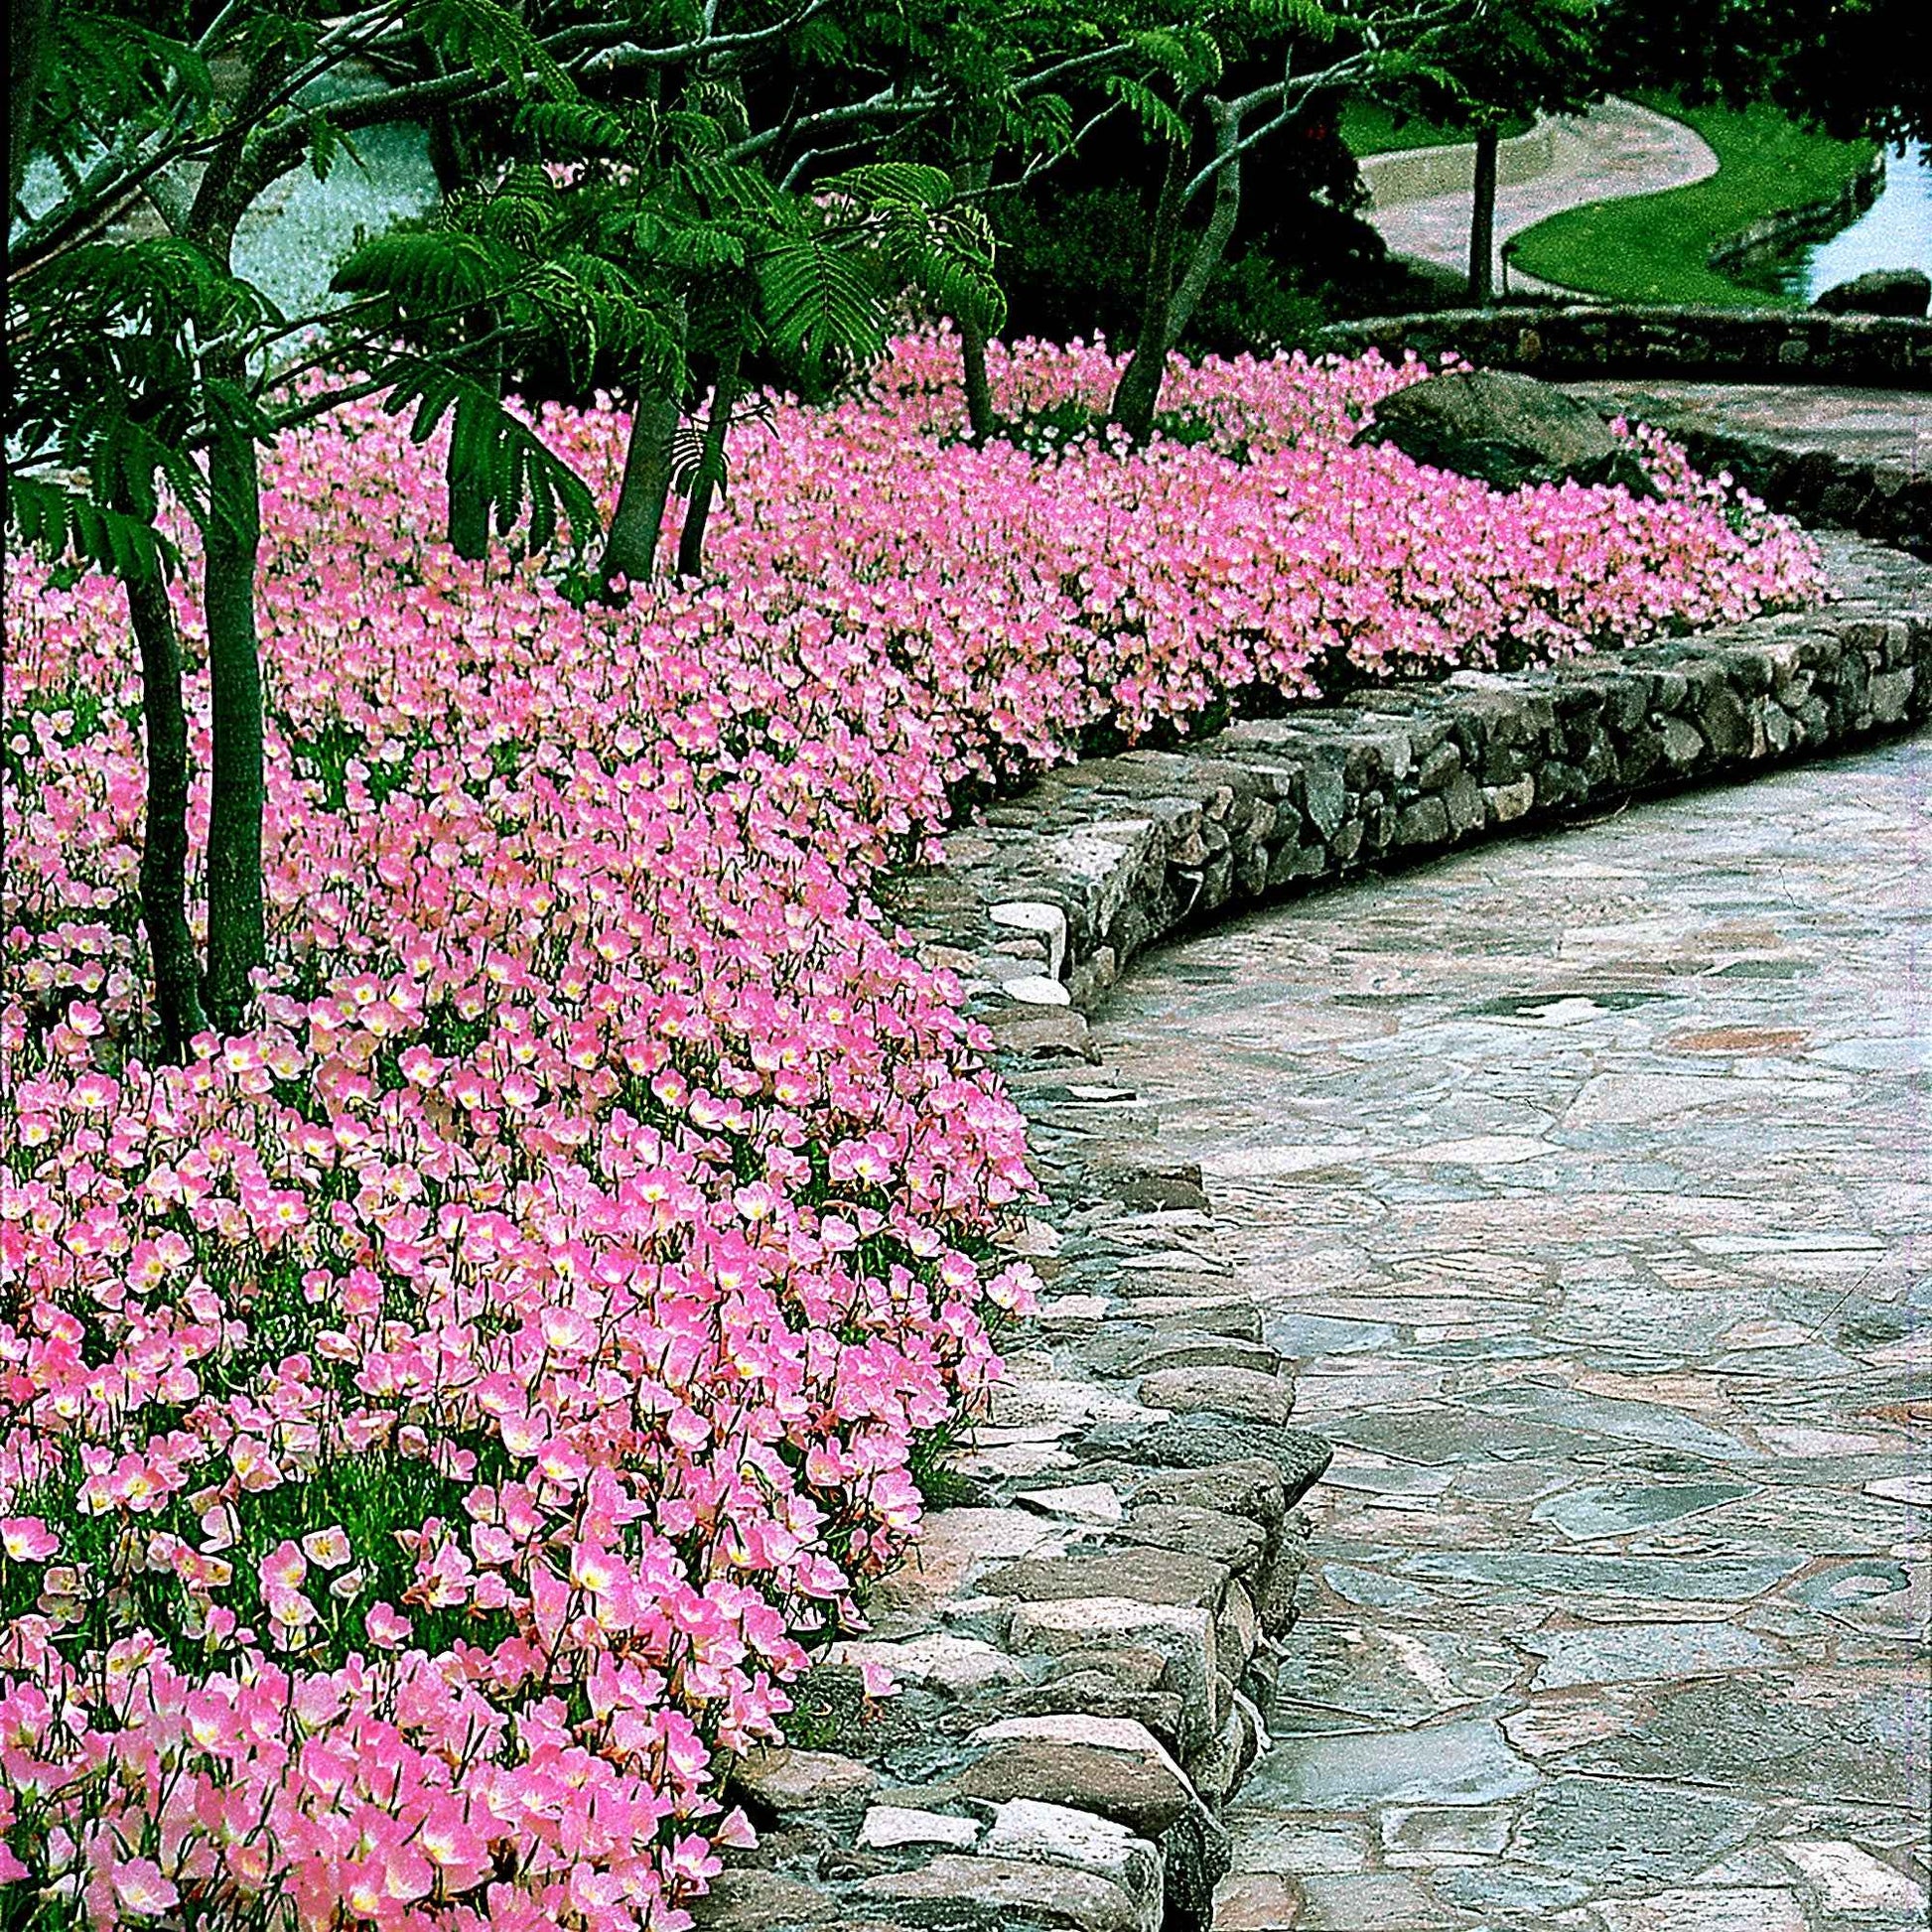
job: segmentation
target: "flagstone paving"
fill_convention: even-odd
[[[1404,1932],[1532,1925],[1613,1932],[1801,1932],[1925,1924],[1932,1297],[1916,1272],[1932,1189],[1925,931],[1930,757],[1909,745],[1627,810],[1591,827],[1496,847],[1251,918],[1149,958],[1128,977],[1095,1032],[1110,1069],[1162,1110],[1164,1145],[1200,1161],[1270,1340],[1301,1361],[1295,1421],[1336,1442],[1335,1465],[1311,1499],[1314,1551],[1273,1720],[1275,1745],[1229,1816],[1238,1855],[1216,1925]]]

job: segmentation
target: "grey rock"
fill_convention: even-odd
[[[1145,1406],[1182,1413],[1219,1414],[1278,1426],[1286,1422],[1293,1406],[1293,1384],[1287,1378],[1246,1368],[1222,1366],[1216,1367],[1167,1367],[1145,1375],[1139,1386],[1139,1399]]]
[[[1117,1821],[1146,1836],[1156,1836],[1194,1807],[1196,1798],[1171,1758],[1145,1730],[1147,1750],[1128,1752],[1051,1737],[1016,1738],[997,1742],[959,1776],[959,1788],[964,1796],[996,1804],[1027,1797],[1091,1812]]]
[[[1176,1692],[1135,1688],[1123,1685],[1102,1669],[1077,1670],[1002,1695],[997,1708],[1002,1716],[1042,1716],[1086,1713],[1098,1717],[1130,1719],[1143,1725],[1173,1752],[1183,1749],[1184,1713],[1182,1697]]]
[[[1449,830],[1449,813],[1444,800],[1438,795],[1428,795],[1398,814],[1394,837],[1397,847],[1441,844],[1448,839]]]
[[[1395,392],[1376,405],[1371,423],[1355,440],[1391,443],[1421,463],[1477,478],[1501,489],[1570,479],[1589,483],[1620,483],[1642,495],[1656,492],[1626,444],[1613,437],[1594,408],[1560,389],[1518,373],[1476,369],[1435,376]]]
[[[1828,288],[1815,298],[1812,307],[1822,313],[1836,315],[1860,314],[1909,318],[1926,316],[1932,304],[1932,278],[1917,268],[1875,269]]]
[[[1173,1369],[1241,1368],[1271,1375],[1280,1364],[1280,1352],[1263,1342],[1250,1342],[1237,1337],[1178,1331],[1164,1335],[1115,1337],[1105,1335],[1082,1351],[1082,1359],[1100,1374],[1124,1376]]]
[[[1011,1562],[981,1579],[977,1587],[980,1593],[1038,1602],[1107,1597],[1151,1604],[1209,1608],[1218,1606],[1230,1574],[1222,1564],[1188,1552],[1144,1546],[1128,1546]]]
[[[755,1868],[728,1868],[712,1878],[708,1892],[690,1906],[700,1932],[785,1932],[792,1927],[821,1925],[845,1915],[836,1896],[804,1881],[782,1873]]]
[[[1148,1505],[1169,1504],[1198,1509],[1219,1510],[1245,1518],[1273,1531],[1283,1523],[1287,1505],[1281,1469],[1271,1458],[1259,1457],[1203,1464],[1191,1469],[1173,1469],[1148,1477],[1134,1487],[1132,1508],[1136,1515]]]
[[[1075,1445],[1075,1454],[1088,1459],[1109,1455],[1142,1466],[1202,1469],[1231,1460],[1254,1458],[1269,1461],[1279,1471],[1287,1504],[1297,1502],[1324,1472],[1332,1455],[1328,1444],[1307,1432],[1193,1414],[1151,1425],[1128,1423],[1099,1425]]]
[[[998,1805],[981,1847],[982,1856],[1061,1865],[1093,1872],[1109,1880],[1143,1907],[1152,1926],[1159,1924],[1162,1889],[1161,1856],[1155,1845],[1116,1822],[1065,1807],[1024,1799]]]
[[[1173,1823],[1160,1841],[1166,1879],[1167,1924],[1175,1932],[1204,1932],[1212,1924],[1215,1887],[1234,1867],[1233,1842],[1224,1826],[1198,1807]]]
[[[1021,1923],[1053,1929],[1057,1932],[1144,1932],[1144,1916],[1134,1899],[1110,1880],[1095,1873],[1047,1863],[948,1854],[912,1870],[880,1873],[857,1886],[859,1898],[890,1904],[908,1923],[1001,1932]]]
[[[1114,1533],[1116,1538],[1142,1540],[1165,1548],[1187,1551],[1222,1564],[1237,1576],[1256,1570],[1268,1545],[1263,1529],[1249,1518],[1218,1509],[1137,1502],[1128,1519]]]

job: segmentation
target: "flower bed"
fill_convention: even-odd
[[[197,1925],[327,1925],[673,1928],[746,1822],[722,1807],[719,1756],[772,1733],[812,1643],[861,1616],[856,1593],[917,1528],[916,1472],[997,1372],[994,1327],[1031,1295],[999,1235],[1030,1186],[1022,1131],[949,976],[919,967],[865,897],[879,868],[917,856],[961,796],[1071,755],[1084,734],[1185,729],[1243,690],[1306,697],[1339,663],[1366,675],[1566,651],[1806,600],[1818,587],[1807,541],[1651,445],[1661,499],[1565,486],[1505,496],[1345,440],[1359,414],[1414,370],[1238,363],[1175,375],[1176,437],[1127,457],[1088,437],[1053,450],[1049,416],[1102,398],[1113,369],[1099,350],[1029,350],[998,370],[1005,407],[1035,411],[1034,449],[956,444],[950,345],[905,343],[869,396],[747,429],[708,583],[577,611],[528,564],[466,565],[437,540],[440,465],[366,407],[291,440],[269,463],[261,600],[269,695],[270,968],[257,1032],[156,1070],[138,928],[139,682],[115,587],[21,566],[9,590],[5,1194],[0,1197],[0,1819],[4,1875],[58,1883],[56,1912],[107,1925],[185,1911]],[[608,412],[549,416],[558,445],[612,486],[623,425]]]

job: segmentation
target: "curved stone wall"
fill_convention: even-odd
[[[1319,352],[1359,354],[1373,347],[1394,360],[1411,351],[1433,362],[1454,353],[1475,364],[1515,369],[1552,378],[1632,375],[1725,378],[1742,381],[1932,389],[1932,320],[1827,315],[1809,311],[1677,308],[1573,303],[1418,313],[1332,325],[1311,345]]]
[[[1493,836],[1911,727],[1932,712],[1932,569],[1867,544],[1829,543],[1839,601],[1819,610],[1508,677],[1470,675],[1243,725],[1191,747],[1085,762],[1056,773],[948,838],[945,865],[897,877],[883,896],[930,962],[959,972],[1024,1110],[1047,1201],[1014,1236],[1046,1285],[1038,1318],[1015,1341],[991,1417],[956,1462],[977,1494],[932,1516],[913,1562],[875,1589],[868,1635],[838,1647],[800,1689],[799,1746],[746,1762],[737,1782],[764,1830],[755,1866],[728,1869],[698,1915],[715,1932],[935,1925],[976,1932],[1205,1932],[1229,1846],[1217,1816],[1267,1742],[1265,1715],[1281,1645],[1291,1641],[1308,1528],[1294,1505],[1327,1465],[1326,1445],[1289,1426],[1295,1387],[1223,1246],[1200,1172],[1163,1153],[1158,1116],[1099,1066],[1085,1019],[1132,955],[1188,922]],[[858,1682],[862,1665],[886,1665],[903,1688],[875,1705]]]

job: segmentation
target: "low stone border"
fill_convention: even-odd
[[[1932,320],[1830,315],[1809,311],[1656,307],[1575,303],[1412,314],[1336,324],[1320,332],[1313,345],[1319,352],[1358,354],[1374,347],[1393,360],[1411,351],[1433,362],[1453,352],[1478,365],[1522,370],[1551,378],[1637,375],[1727,378],[1756,382],[1804,382],[1872,387],[1932,388]]]
[[[1649,422],[1685,449],[1698,469],[1710,475],[1728,468],[1735,480],[1775,509],[1809,525],[1835,527],[1932,560],[1932,473],[1900,465],[1853,460],[1836,451],[1806,446],[1802,431],[1778,438],[1728,429],[1714,429],[1671,407],[1667,399],[1645,397],[1639,389],[1611,401],[1597,396],[1591,398],[1606,417],[1623,415]]]
[[[984,826],[949,840],[946,869],[897,883],[897,910],[922,931],[945,930],[984,998],[997,1036],[1019,1053],[1086,1055],[1084,1013],[1139,950],[1199,917],[1426,858],[1504,830],[1527,830],[1603,810],[1633,796],[1732,775],[1913,726],[1932,714],[1932,567],[1853,537],[1823,539],[1838,601],[1807,613],[1757,619],[1677,641],[1603,653],[1517,675],[1458,673],[1439,685],[1392,687],[1344,705],[1299,708],[1280,721],[1249,721],[1179,752],[1138,751],[1053,771],[1025,796],[988,810]]]
[[[1293,1623],[1309,1530],[1294,1506],[1328,1464],[1328,1446],[1287,1426],[1294,1386],[1219,1247],[1199,1172],[1163,1159],[1154,1115],[1105,1078],[1011,1059],[1004,1070],[1030,1119],[1035,1159],[1050,1199],[1015,1240],[1048,1287],[1037,1317],[1009,1357],[992,1416],[951,1465],[981,1491],[972,1504],[933,1512],[910,1563],[872,1591],[868,1636],[836,1645],[799,1688],[793,1748],[754,1753],[734,1778],[761,1831],[753,1862],[728,1867],[696,1912],[711,1932],[946,1927],[976,1932],[1205,1932],[1230,1849],[1217,1815],[1263,1747],[1280,1641]],[[865,1698],[862,1666],[885,1666],[900,1688],[883,1701]]]
[[[1849,538],[1828,545],[1841,601],[1822,610],[1510,677],[1473,676],[1245,724],[1177,753],[1137,752],[1061,770],[949,839],[946,865],[893,881],[887,898],[932,960],[961,972],[1026,1113],[1048,1201],[1015,1236],[1048,1290],[994,1405],[955,1466],[981,1490],[971,1505],[934,1511],[910,1565],[876,1587],[867,1638],[838,1645],[802,1685],[795,1747],[748,1759],[736,1783],[763,1829],[752,1863],[727,1869],[698,1915],[715,1932],[942,1927],[987,1932],[1205,1932],[1229,1848],[1217,1815],[1263,1748],[1279,1644],[1292,1630],[1308,1533],[1295,1505],[1327,1466],[1326,1445],[1289,1426],[1294,1381],[1233,1275],[1198,1169],[1163,1155],[1155,1112],[1097,1067],[1085,1017],[1134,953],[1191,921],[1520,828],[1558,822],[1631,796],[1810,755],[1920,721],[1932,710],[1932,569]],[[902,1688],[869,1703],[859,1667],[884,1664]]]

